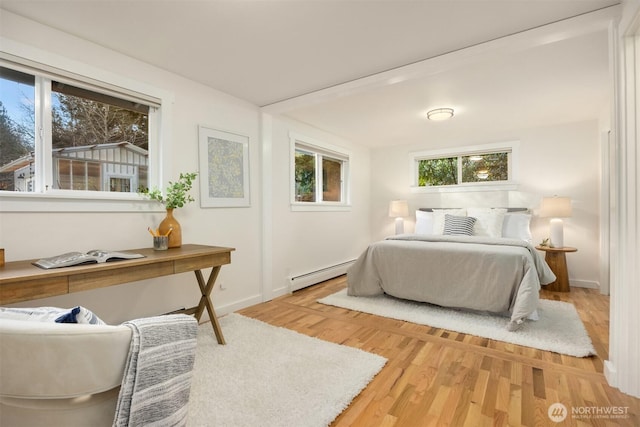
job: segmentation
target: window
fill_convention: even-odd
[[[312,152],[308,152],[302,149],[296,148],[295,153],[295,202],[316,202],[316,155]]]
[[[462,183],[481,182],[505,182],[509,180],[509,159],[510,151],[503,151],[486,154],[477,154],[469,156],[465,156],[461,157]]]
[[[0,68],[0,190],[23,191],[29,192],[34,191],[35,161],[35,77],[27,74],[5,68]]]
[[[17,62],[0,59],[0,197],[29,193],[35,196],[67,197],[74,193],[73,198],[122,198],[125,192],[136,196],[139,188],[160,184],[159,123],[161,99],[83,77],[46,66],[40,68],[27,60]]]
[[[310,207],[323,210],[334,208],[341,208],[348,207],[349,200],[348,191],[349,153],[342,149],[305,137],[292,134],[291,139],[293,159],[292,170],[292,198],[291,203],[295,210],[305,210]]]
[[[517,142],[458,148],[456,151],[448,150],[427,151],[411,153],[412,177],[412,191],[457,191],[506,190],[515,189],[515,168],[518,144]]]

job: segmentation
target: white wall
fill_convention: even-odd
[[[183,242],[235,247],[231,265],[223,267],[218,280],[226,289],[215,286],[213,300],[219,315],[287,292],[288,277],[302,274],[356,258],[369,241],[369,150],[282,116],[273,118],[273,134],[266,139],[271,154],[269,167],[273,173],[262,178],[262,156],[260,112],[258,107],[136,60],[3,11],[0,37],[44,57],[54,56],[57,61],[107,71],[123,79],[150,86],[169,93],[173,99],[168,154],[172,180],[179,172],[198,170],[198,125],[245,135],[250,137],[251,208],[200,209],[197,187],[191,192],[197,201],[174,213],[183,226]],[[84,251],[95,248],[118,249],[150,247],[147,226],[158,224],[164,215],[160,213],[50,213],[44,205],[42,213],[0,213],[0,245],[5,248],[7,261],[45,257],[76,250]],[[351,150],[351,210],[347,212],[291,212],[289,202],[289,130]],[[193,274],[181,275],[16,304],[20,306],[48,305],[61,306],[85,305],[107,321],[113,323],[136,317],[157,314],[192,305],[200,297]],[[267,203],[268,213],[262,210],[264,187],[269,188]],[[264,235],[269,237],[263,249]]]
[[[531,129],[509,134],[483,135],[473,140],[438,141],[438,145],[382,148],[371,150],[288,118],[275,116],[270,121],[266,148],[260,145],[261,131],[260,113],[257,107],[191,81],[4,11],[1,16],[0,36],[74,64],[84,64],[171,93],[173,98],[170,143],[170,164],[173,178],[180,172],[198,170],[197,126],[201,125],[250,136],[251,208],[200,209],[198,200],[175,213],[183,226],[184,242],[236,247],[231,265],[223,267],[219,280],[227,289],[216,288],[213,294],[214,304],[220,314],[286,293],[288,278],[356,258],[369,243],[393,233],[393,220],[387,217],[388,201],[400,198],[408,198],[412,209],[422,206],[490,205],[536,207],[543,195],[561,194],[573,197],[575,216],[566,221],[566,243],[578,248],[579,252],[567,255],[573,283],[592,284],[598,282],[598,131],[596,122],[577,123],[544,129]],[[71,250],[86,250],[98,247],[118,249],[148,247],[150,243],[146,227],[158,223],[163,215],[159,213],[42,213],[0,213],[0,245],[6,248],[6,261],[49,256]],[[508,140],[521,140],[521,186],[518,192],[472,193],[417,195],[408,192],[408,151],[488,143]],[[291,212],[289,204],[289,134],[290,130],[351,150],[351,210],[347,212]],[[93,309],[110,322],[168,311],[193,303],[199,296],[192,274],[170,277],[19,304],[71,306],[81,304]],[[538,219],[533,224],[536,242],[545,235],[546,224]],[[261,176],[265,152],[268,172]],[[414,227],[409,220],[407,232]]]
[[[251,208],[200,209],[197,186],[192,192],[197,201],[177,211],[176,216],[183,226],[183,242],[235,247],[231,264],[222,268],[218,281],[226,286],[226,291],[216,287],[213,293],[214,304],[220,313],[261,301],[261,226],[259,112],[257,107],[191,81],[4,11],[1,12],[0,36],[29,51],[73,65],[89,66],[172,94],[173,100],[170,133],[165,140],[170,146],[168,155],[170,170],[169,179],[174,180],[181,171],[198,171],[198,125],[239,133],[250,137]],[[44,257],[70,251],[98,248],[117,249],[149,247],[151,243],[146,228],[158,224],[164,215],[159,213],[50,213],[45,202],[42,213],[0,213],[0,245],[6,249],[6,261]],[[22,306],[39,305],[71,306],[81,304],[94,310],[108,322],[118,322],[131,318],[161,313],[195,304],[200,296],[193,274],[180,275],[18,304]]]
[[[420,207],[462,207],[466,206],[499,207],[529,207],[536,212],[543,196],[561,195],[572,197],[574,217],[565,219],[565,245],[578,248],[578,252],[566,255],[572,285],[596,287],[599,282],[599,240],[600,132],[596,120],[543,128],[525,129],[507,134],[479,135],[473,140],[440,141],[436,144],[425,143],[421,146],[387,147],[373,150],[371,156],[371,183],[373,190],[371,204],[371,233],[374,241],[394,233],[394,219],[387,217],[388,201],[396,199],[408,199],[411,213]],[[462,192],[454,193],[410,193],[409,188],[410,178],[408,169],[410,152],[423,150],[472,145],[520,140],[519,169],[519,191]],[[532,225],[534,243],[539,243],[544,237],[548,237],[548,219],[534,218]],[[404,231],[411,232],[414,227],[415,217],[406,219]]]
[[[272,228],[273,242],[272,286],[274,295],[285,293],[289,277],[307,273],[357,258],[370,241],[369,234],[370,227],[368,219],[370,189],[369,182],[369,150],[317,129],[284,117],[274,117],[272,129],[272,165],[271,188],[272,217],[270,224]],[[351,190],[351,207],[350,211],[326,212],[292,212],[290,205],[290,145],[289,132],[300,134],[350,151],[352,155],[350,162]]]

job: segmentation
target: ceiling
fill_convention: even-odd
[[[490,128],[507,130],[597,118],[607,106],[609,89],[606,19],[614,14],[609,6],[619,3],[613,0],[586,0],[564,1],[528,0],[411,1],[231,0],[168,1],[152,0],[25,0],[1,0],[1,8],[106,47],[209,86],[272,111],[281,113],[356,142],[372,146],[415,143],[474,133]],[[453,107],[457,115],[449,122],[433,123],[423,119],[428,108]]]

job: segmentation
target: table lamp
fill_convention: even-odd
[[[396,235],[404,233],[404,217],[409,216],[408,205],[407,200],[396,200],[390,202],[389,207],[389,216],[395,218],[395,231]]]
[[[572,215],[572,208],[571,199],[567,197],[561,197],[555,196],[553,197],[544,197],[542,201],[540,212],[540,216],[552,218],[550,221],[550,227],[549,246],[553,248],[560,248],[564,247],[563,230],[563,223],[562,218],[571,217]]]

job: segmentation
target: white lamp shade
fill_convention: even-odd
[[[394,218],[405,217],[409,216],[408,204],[406,200],[396,200],[390,202],[389,207],[389,216]]]
[[[568,197],[559,197],[555,196],[553,197],[547,197],[543,198],[540,211],[540,217],[561,218],[572,217],[572,208],[571,199]]]

